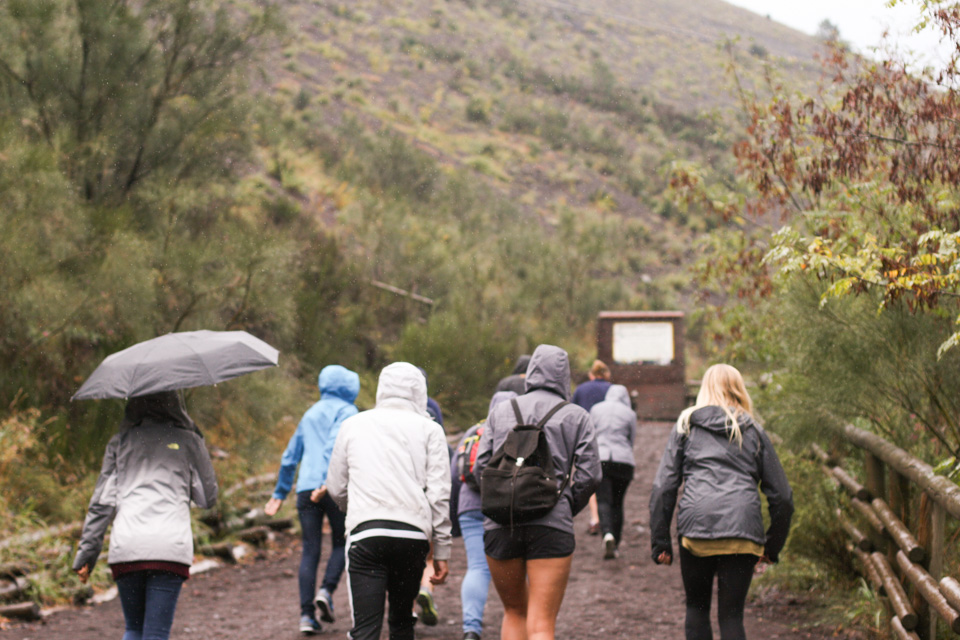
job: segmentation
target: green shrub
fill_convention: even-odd
[[[470,99],[465,108],[466,116],[467,120],[471,122],[487,124],[490,120],[489,106],[487,102],[480,98],[475,97]]]

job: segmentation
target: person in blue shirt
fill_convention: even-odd
[[[345,567],[345,516],[327,494],[325,484],[332,451],[342,422],[358,413],[355,401],[360,389],[359,375],[339,365],[328,365],[319,374],[320,400],[305,412],[282,457],[276,487],[264,510],[267,515],[275,515],[291,489],[298,464],[300,469],[296,484],[297,508],[302,530],[302,554],[299,572],[299,588],[301,609],[300,632],[309,635],[320,633],[322,625],[316,620],[315,607],[319,608],[322,621],[334,622],[332,597]],[[319,591],[314,596],[321,549],[323,516],[329,520],[332,534],[332,550]]]

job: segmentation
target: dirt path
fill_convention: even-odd
[[[599,538],[587,535],[587,515],[581,513],[577,522],[577,546],[572,573],[558,624],[558,637],[569,640],[620,639],[674,640],[683,638],[684,597],[678,567],[658,567],[649,558],[647,502],[656,468],[671,426],[664,423],[645,423],[640,428],[636,477],[627,496],[627,523],[619,561],[602,561]],[[290,537],[280,537],[274,547],[262,553],[250,564],[226,568],[191,578],[183,587],[172,638],[249,640],[297,638],[298,604],[296,573],[299,560],[299,541]],[[3,640],[107,640],[123,636],[123,619],[118,600],[106,604],[52,614],[44,623],[9,630],[0,634]],[[834,637],[828,632],[801,628],[807,617],[801,604],[765,606],[748,605],[746,616],[747,635],[751,640],[825,638]],[[466,562],[461,542],[455,541],[450,581],[435,592],[442,619],[437,627],[418,627],[418,639],[461,640],[459,590]],[[338,621],[326,627],[323,636],[344,638],[349,628],[349,611],[344,583],[334,596]],[[492,586],[487,609],[485,639],[497,638],[503,609]]]

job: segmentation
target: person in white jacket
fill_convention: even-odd
[[[413,640],[415,621],[413,607],[432,542],[435,585],[446,581],[451,547],[451,522],[449,516],[450,474],[448,447],[442,428],[428,415],[426,380],[415,365],[399,361],[384,368],[379,377],[376,407],[343,421],[331,456],[326,486],[330,496],[346,514],[348,583],[353,619],[351,640],[379,640],[383,623],[384,601],[389,596],[388,620],[391,640]]]

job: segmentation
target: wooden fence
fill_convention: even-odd
[[[935,474],[930,466],[876,435],[847,424],[839,430],[840,435],[863,451],[865,477],[863,485],[841,467],[837,460],[817,446],[812,448],[827,475],[849,495],[849,509],[837,512],[841,525],[850,537],[849,548],[862,565],[864,575],[875,591],[885,598],[894,614],[890,622],[894,637],[904,640],[936,640],[938,628],[960,635],[960,583],[952,577],[944,575],[944,556],[946,517],[960,518],[960,487],[948,479]]]

